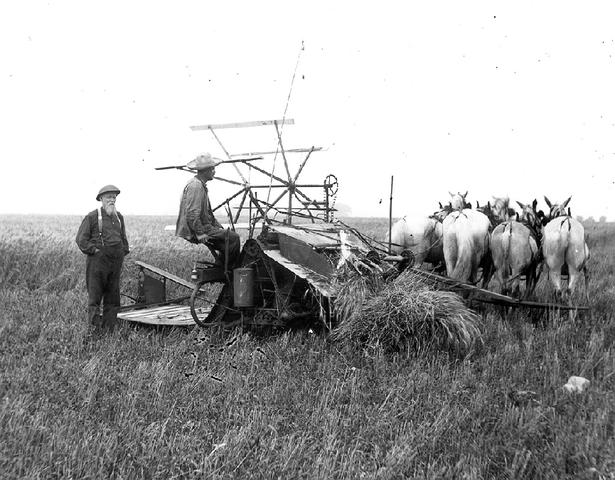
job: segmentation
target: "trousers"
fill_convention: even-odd
[[[213,247],[221,253],[221,262],[224,263],[225,245],[227,234],[229,244],[228,249],[229,255],[228,264],[230,269],[234,268],[235,265],[239,258],[240,250],[240,238],[238,234],[230,230],[221,229],[221,230],[213,232],[207,234],[209,238],[208,241]]]
[[[122,245],[116,246],[105,246],[96,254],[88,256],[86,262],[86,285],[88,293],[88,320],[95,328],[114,329],[120,304],[120,277],[124,256]],[[100,313],[100,307],[102,301],[103,306],[102,317]]]

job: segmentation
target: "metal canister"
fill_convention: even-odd
[[[237,307],[249,307],[254,306],[254,277],[255,273],[253,268],[237,268],[233,270],[234,300],[234,305]]]

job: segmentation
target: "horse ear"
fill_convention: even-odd
[[[565,208],[568,204],[570,201],[572,197],[571,196],[562,204],[562,208]]]
[[[518,205],[523,209],[525,208],[524,204],[518,201],[517,200]]]
[[[537,199],[534,199],[532,203],[533,210],[535,211],[536,209],[537,203]]]
[[[544,197],[545,201],[549,208],[553,207],[552,206],[551,202],[549,200],[545,195]]]
[[[464,195],[463,193],[462,197],[465,199],[466,195],[467,197],[468,191],[466,191]]]
[[[476,204],[476,209],[479,209],[480,208],[479,203],[479,202],[477,199]]]
[[[449,191],[450,192],[448,192],[451,197],[454,197],[455,195]]]
[[[438,202],[440,210],[441,209],[442,211],[443,207],[441,202],[440,202]]]

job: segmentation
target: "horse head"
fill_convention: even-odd
[[[509,197],[491,197],[495,200],[491,208],[493,216],[495,216],[500,222],[504,222],[514,217],[516,212],[509,207]]]
[[[471,205],[466,201],[466,197],[468,193],[468,190],[463,194],[460,193],[454,194],[449,191],[451,198],[450,204],[451,204],[453,210],[462,210],[465,208],[471,208]]]
[[[494,207],[489,200],[486,205],[480,206],[478,202],[477,203],[476,210],[481,213],[485,215],[489,220],[492,229],[493,228],[498,225],[502,221],[499,217],[494,214]]]
[[[536,231],[539,231],[542,224],[541,215],[542,211],[538,212],[536,209],[537,204],[537,200],[535,198],[530,206],[530,204],[524,204],[518,201],[517,202],[521,209],[521,214],[519,217],[519,221],[525,224],[532,229]]]
[[[535,198],[531,205],[529,204],[522,204],[521,202],[517,202],[522,210],[520,218],[517,220],[529,228],[538,244],[540,245],[542,241],[542,228],[545,224],[544,214],[542,210],[536,211],[537,201]]]
[[[557,217],[569,215],[569,211],[567,212],[566,208],[571,199],[571,196],[561,204],[553,204],[545,195],[544,199],[550,209],[548,219],[552,219]]]

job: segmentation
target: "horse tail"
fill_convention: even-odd
[[[567,262],[568,254],[568,250],[571,248],[575,248],[575,246],[571,244],[570,232],[571,230],[571,223],[569,217],[565,217],[560,224],[560,233],[562,244],[564,245],[563,256],[564,264],[568,263]],[[565,224],[568,224],[566,229]]]
[[[452,278],[455,265],[456,265],[458,256],[458,251],[456,234],[452,235],[444,231],[442,241],[443,251],[447,273],[448,276]]]
[[[472,235],[470,231],[460,232],[458,230],[456,237],[457,259],[452,272],[452,278],[463,281],[474,281],[473,276],[475,268],[474,261],[474,244]]]
[[[507,223],[504,228],[504,235],[502,235],[502,242],[506,242],[503,247],[504,253],[504,267],[506,270],[507,278],[511,277],[513,273],[512,270],[512,266],[510,258],[510,253],[512,242],[512,236],[513,232],[512,223]],[[506,235],[507,228],[509,233]]]

